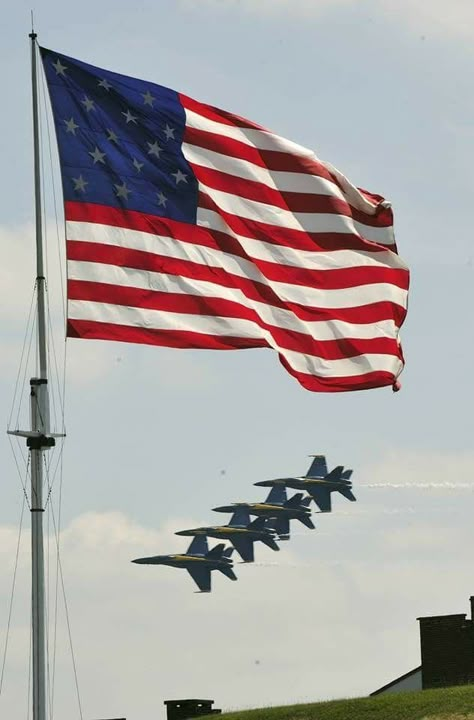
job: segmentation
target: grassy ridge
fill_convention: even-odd
[[[462,720],[474,720],[474,685],[379,696],[372,698],[357,698],[310,704],[265,708],[224,714],[226,720]]]

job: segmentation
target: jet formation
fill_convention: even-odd
[[[232,580],[237,580],[233,567],[231,556],[235,548],[244,563],[254,562],[254,543],[261,542],[276,552],[280,549],[276,541],[290,540],[290,522],[297,520],[311,530],[316,528],[311,518],[310,504],[313,500],[321,513],[332,512],[331,493],[338,492],[351,501],[357,500],[352,492],[351,469],[344,470],[344,466],[337,466],[329,472],[325,455],[315,455],[306,474],[301,476],[279,478],[257,482],[256,486],[271,487],[270,492],[264,502],[239,502],[214,508],[214,512],[233,513],[228,525],[217,525],[181,530],[175,534],[194,537],[186,553],[146,557],[132,560],[137,564],[165,565],[186,569],[202,593],[211,592],[211,573],[216,569]],[[207,537],[229,542],[231,547],[226,548],[224,541],[209,550]],[[299,491],[288,499],[287,488],[295,489]]]

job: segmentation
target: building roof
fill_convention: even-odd
[[[464,614],[454,614],[438,615],[426,616],[418,617],[417,619],[418,621],[423,620],[432,620],[436,621],[442,619],[442,620],[451,619],[465,619],[466,617],[466,613],[462,613]]]
[[[418,672],[421,672],[422,667],[421,665],[417,667],[393,680],[385,685],[372,692],[369,696],[374,696],[379,694],[400,682],[401,681],[410,677]]]

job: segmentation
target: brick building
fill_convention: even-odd
[[[425,617],[418,618],[420,633],[421,665],[371,693],[372,696],[382,694],[402,692],[413,690],[444,687],[474,683],[474,595],[470,598],[471,616],[468,620],[465,614],[461,614]]]
[[[421,661],[422,673],[422,685],[423,689],[474,683],[474,597],[470,597],[471,618],[466,620],[466,614],[460,614],[417,618],[420,624]]]

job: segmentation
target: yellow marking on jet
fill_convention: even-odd
[[[285,510],[288,509],[282,506],[278,505],[266,504],[255,503],[250,505],[250,507],[256,510],[260,510],[277,511]]]
[[[231,527],[222,527],[219,526],[211,528],[212,531],[218,534],[228,535],[229,534],[241,533],[245,533],[248,531],[247,530],[243,528]]]
[[[205,558],[203,557],[198,557],[187,555],[175,555],[171,557],[173,558],[171,559],[179,561],[184,561],[188,562],[189,561],[193,562],[194,561],[201,562],[205,560]]]
[[[227,529],[227,532],[230,532],[231,534],[240,533],[246,533],[247,531],[247,529],[241,528],[232,527]]]

